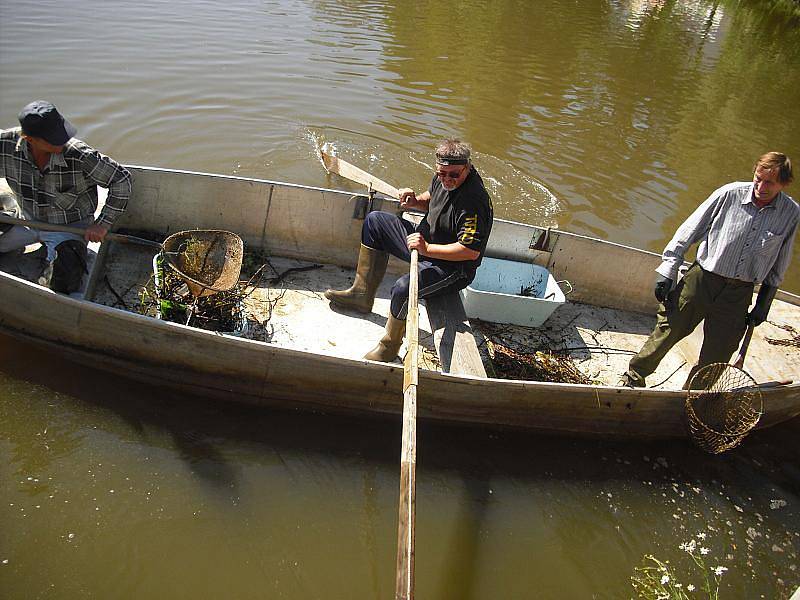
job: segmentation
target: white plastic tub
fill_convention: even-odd
[[[550,272],[546,268],[532,264],[484,257],[472,283],[460,293],[467,316],[493,322],[533,327],[539,326],[547,320],[556,308],[565,302],[565,296]]]

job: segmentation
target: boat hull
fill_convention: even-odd
[[[229,401],[302,410],[382,415],[402,413],[403,366],[339,357],[281,347],[274,344],[213,333],[58,294],[14,276],[0,272],[0,332],[37,344],[88,366],[189,393]],[[266,182],[151,169],[133,168],[138,190],[125,226],[140,230],[159,222],[172,232],[182,228],[221,226],[271,250],[283,248],[289,255],[341,264],[351,263],[358,240],[358,220],[352,217],[360,199],[348,193]],[[419,418],[615,438],[686,437],[683,391],[633,389],[606,386],[547,383],[473,377],[423,370],[419,371]],[[761,426],[769,426],[800,414],[800,384],[763,390],[766,410]],[[529,226],[500,222],[494,255],[531,260],[532,237]],[[656,255],[574,235],[608,247],[606,261],[617,252],[628,268],[605,274],[601,286],[642,272],[648,278]],[[557,239],[547,251],[547,267],[560,275],[593,268],[570,258],[565,249],[559,255]],[[319,204],[311,225],[302,226],[291,202],[302,197]],[[624,306],[646,309],[653,305],[649,297],[612,289]],[[232,217],[207,198],[232,197],[243,194],[242,209]],[[184,206],[169,213],[169,197],[200,197],[195,212]],[[262,213],[255,215],[248,207],[265,204]],[[584,285],[581,293],[592,295]]]

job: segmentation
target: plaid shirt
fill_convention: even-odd
[[[107,200],[96,222],[110,227],[118,216],[123,213],[131,194],[131,175],[123,166],[75,138],[69,140],[60,154],[52,154],[43,171],[39,170],[33,161],[29,146],[21,135],[21,128],[0,130],[0,177],[5,177],[9,186],[21,201],[25,218],[56,224],[68,224],[78,222],[93,216],[98,206],[97,184],[109,190]]]

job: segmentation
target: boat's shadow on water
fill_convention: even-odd
[[[456,524],[445,541],[427,538],[427,552],[440,551],[442,576],[438,597],[471,597],[477,583],[464,573],[478,573],[484,550],[482,532],[496,522],[498,512],[519,510],[520,501],[547,523],[547,513],[591,509],[591,505],[606,503],[603,490],[626,490],[643,505],[634,508],[642,515],[652,501],[659,505],[664,501],[655,492],[677,482],[696,486],[712,496],[721,488],[743,506],[769,503],[771,498],[797,498],[800,494],[800,471],[796,464],[796,441],[800,425],[799,419],[750,436],[742,447],[722,456],[705,455],[686,440],[610,441],[422,421],[418,425],[417,499],[419,536],[428,536],[440,526],[442,499],[458,497],[453,513],[446,517]],[[305,489],[309,479],[323,486],[331,468],[340,477],[361,479],[363,473],[371,474],[371,484],[388,491],[393,485],[393,472],[399,473],[401,422],[400,416],[371,418],[269,409],[192,397],[103,372],[84,368],[53,354],[44,356],[38,348],[0,337],[0,368],[11,377],[55,391],[73,404],[65,409],[78,415],[71,424],[82,432],[95,429],[141,447],[172,452],[212,497],[247,496],[253,474],[251,467],[260,468],[267,486],[275,465],[282,462],[286,479],[274,483]],[[788,509],[770,515],[787,525],[794,512]],[[424,389],[419,389],[419,404],[424,403]],[[386,496],[379,496],[383,515]],[[41,364],[49,365],[46,373],[41,373]]]
[[[343,456],[357,455],[370,462],[394,464],[399,456],[401,420],[398,414],[374,417],[272,409],[196,397],[105,372],[80,366],[55,354],[44,355],[40,348],[0,335],[0,368],[12,377],[47,387],[103,411],[112,411],[127,424],[127,436],[158,445],[161,432],[168,433],[187,462],[226,462],[225,454],[218,449],[226,441]],[[719,477],[718,466],[737,463],[746,457],[782,462],[795,459],[795,437],[800,430],[800,418],[753,434],[740,447],[722,456],[710,456],[693,447],[688,440],[609,440],[437,422],[427,420],[418,422],[419,463],[422,468],[440,470],[462,469],[474,478],[482,472],[533,480],[552,477],[597,480],[620,476],[598,468],[597,462],[607,462],[608,454],[655,457],[667,454],[687,471],[686,475],[702,479],[705,471],[711,468],[713,477]],[[419,403],[424,404],[424,389],[419,389]],[[566,461],[568,469],[558,468]]]

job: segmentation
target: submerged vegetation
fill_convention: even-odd
[[[651,555],[646,555],[641,566],[635,568],[635,575],[631,577],[631,582],[639,597],[648,600],[687,600],[691,598],[707,598],[711,600],[718,600],[721,577],[729,569],[721,565],[709,566],[705,560],[711,551],[705,544],[707,535],[701,531],[696,537],[680,545],[680,549],[684,551],[691,557],[690,570],[682,581],[677,568],[670,564],[668,560],[663,561]]]
[[[142,288],[140,296],[140,312],[169,321],[190,325],[206,330],[230,332],[241,329],[243,321],[243,302],[246,295],[245,286],[241,282],[227,291],[199,297],[194,297],[184,279],[173,270],[167,267],[165,260],[161,254],[156,261],[156,272],[149,282]]]

